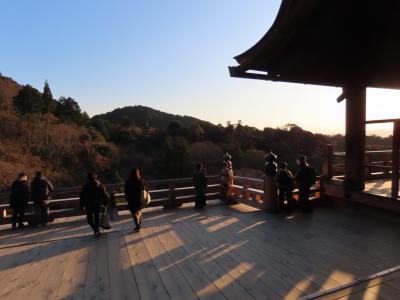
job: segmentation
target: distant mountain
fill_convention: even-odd
[[[94,120],[99,119],[104,119],[108,121],[113,124],[118,124],[125,118],[127,118],[134,122],[135,125],[143,128],[148,126],[163,130],[167,128],[171,121],[177,121],[181,122],[183,126],[187,127],[194,123],[204,126],[216,126],[211,123],[193,117],[187,116],[176,115],[163,112],[149,107],[139,105],[137,106],[130,106],[119,108],[107,113],[94,116],[92,119]]]

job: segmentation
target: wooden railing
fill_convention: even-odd
[[[365,171],[364,176],[365,180],[384,179],[392,179],[392,198],[398,199],[399,189],[399,170],[398,157],[400,155],[393,150],[377,150],[373,151],[366,151],[364,158],[364,169]],[[343,183],[345,176],[345,152],[334,152],[332,145],[327,145],[324,157],[323,172],[324,177],[334,183]],[[396,156],[394,160],[392,158]]]
[[[180,206],[184,203],[194,202],[195,198],[193,183],[192,178],[182,178],[180,179],[154,180],[147,181],[152,200],[148,207],[154,207],[175,208]],[[52,218],[56,218],[79,215],[81,214],[79,199],[78,195],[81,187],[72,187],[70,188],[60,188],[55,190],[49,203]],[[117,206],[118,210],[127,210],[128,206],[124,199],[123,184],[106,184],[105,186],[110,193],[114,193],[117,201]],[[206,198],[209,200],[218,199],[220,191],[219,176],[208,176],[208,184]],[[10,223],[10,218],[11,211],[9,207],[7,193],[3,193],[2,198],[4,202],[0,206],[0,224]],[[28,222],[33,218],[34,210],[33,203],[29,203],[26,216]]]
[[[234,176],[234,184],[232,187],[232,195],[236,200],[261,209],[263,205],[264,197],[264,179],[258,179],[246,177]],[[322,198],[323,188],[323,183],[322,176],[318,176],[317,181],[315,185],[311,187],[311,195],[310,199],[313,201],[318,200]],[[293,192],[293,197],[295,201],[298,201],[298,196],[299,192],[296,188]]]

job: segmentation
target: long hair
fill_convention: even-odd
[[[135,180],[140,181],[142,180],[142,177],[140,169],[136,168],[133,168],[131,172],[131,178]]]

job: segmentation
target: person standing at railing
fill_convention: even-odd
[[[196,198],[195,203],[195,208],[201,209],[205,207],[206,206],[206,202],[207,180],[204,165],[200,163],[196,165],[196,170],[193,176],[193,182],[195,190],[195,194]]]
[[[223,162],[222,164],[222,168],[220,177],[221,191],[220,193],[221,199],[224,203],[229,204],[230,202],[229,195],[230,197],[230,190],[233,183],[233,172],[231,171],[227,162]]]
[[[10,197],[10,206],[12,209],[12,227],[13,229],[17,228],[17,222],[18,224],[18,228],[24,227],[24,223],[25,209],[28,204],[29,198],[29,189],[28,178],[25,173],[20,173],[17,179],[12,183]]]
[[[109,196],[104,185],[98,180],[98,175],[95,173],[91,173],[88,175],[88,179],[86,183],[82,188],[80,194],[80,203],[81,209],[86,211],[87,222],[93,230],[94,236],[97,239],[100,235],[100,217],[101,209],[102,205],[106,206],[109,200]]]
[[[312,207],[309,200],[309,195],[311,186],[316,183],[316,177],[315,170],[307,163],[306,156],[300,155],[297,160],[297,165],[298,163],[299,168],[295,176],[295,180],[297,185],[299,189],[299,201],[302,208],[304,212],[312,212]]]
[[[49,205],[50,195],[54,188],[51,182],[43,175],[41,171],[37,171],[35,176],[31,183],[31,198],[35,205],[36,211],[36,217],[38,218],[38,222],[43,226],[46,226],[49,220]]]
[[[147,187],[142,176],[140,171],[138,168],[134,168],[131,173],[131,175],[125,183],[124,189],[125,197],[128,204],[128,207],[132,215],[135,225],[135,232],[140,232],[141,228],[142,218],[141,219],[142,213],[142,209],[143,205],[142,200],[142,195],[144,191],[147,191]]]
[[[284,201],[286,197],[288,211],[292,211],[292,196],[295,184],[293,175],[287,167],[287,163],[282,161],[279,165],[279,169],[276,175],[275,176],[276,186],[278,189],[278,193],[279,209],[285,208],[284,207]]]

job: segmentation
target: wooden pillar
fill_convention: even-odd
[[[268,212],[276,212],[278,209],[278,202],[277,195],[276,182],[274,176],[270,176],[266,175],[264,177],[264,187],[263,185],[264,190],[263,209]]]
[[[345,149],[346,153],[345,162],[345,173],[346,177],[345,182],[346,192],[349,196],[352,191],[360,191],[364,190],[365,179],[364,164],[365,146],[366,124],[366,88],[361,86],[351,86],[346,88],[346,126]]]
[[[400,140],[400,122],[395,122],[394,124],[393,139],[392,162],[392,198],[396,199],[398,198],[399,190],[399,162]]]
[[[330,180],[333,176],[332,166],[333,164],[333,146],[329,144],[325,146],[326,147],[324,155],[323,166],[323,175],[325,180]]]

